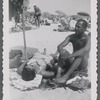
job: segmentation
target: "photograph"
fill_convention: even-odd
[[[4,100],[8,94],[9,100],[68,100],[96,100],[96,88],[97,84],[96,83],[97,79],[96,66],[96,52],[97,52],[96,48],[97,40],[96,41],[97,32],[96,28],[97,28],[96,22],[97,18],[96,13],[96,0],[4,0],[4,39],[3,37],[4,44],[4,62],[3,67],[4,67],[3,71],[4,79],[3,83],[4,85]]]

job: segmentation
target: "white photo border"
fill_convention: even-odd
[[[91,0],[91,100],[97,100],[97,0]],[[9,100],[9,67],[8,69],[9,61],[9,33],[8,35],[9,31],[8,29],[9,23],[9,16],[8,18],[9,14],[8,15],[9,11],[9,8],[8,10],[9,6],[8,7],[9,3],[9,0],[3,0],[3,100]]]

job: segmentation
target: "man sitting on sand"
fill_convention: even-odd
[[[87,68],[88,64],[88,60],[90,48],[90,36],[85,34],[85,32],[87,28],[88,25],[86,21],[82,19],[81,19],[77,21],[75,28],[75,34],[70,35],[59,45],[58,46],[58,51],[60,54],[58,64],[58,68],[57,75],[55,81],[57,83],[61,83],[59,84],[63,83],[62,84],[67,82],[67,81],[74,71],[76,71],[76,70],[80,72],[80,71],[88,69]],[[63,48],[68,45],[69,42],[71,42],[73,46],[73,52],[71,55],[67,50],[63,49]],[[64,72],[62,75],[62,71]],[[68,63],[69,61],[69,65]],[[65,70],[66,68],[66,72]]]

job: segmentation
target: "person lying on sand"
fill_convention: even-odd
[[[86,70],[88,65],[88,60],[90,48],[90,36],[85,34],[85,30],[86,30],[88,25],[86,21],[82,19],[81,19],[77,21],[75,28],[75,34],[69,35],[62,43],[58,45],[58,51],[60,54],[59,58],[58,65],[57,75],[55,81],[57,83],[66,83],[69,78],[74,71],[76,70],[80,72],[82,70]],[[72,54],[68,53],[69,52],[63,49],[63,48],[68,45],[69,42],[71,42],[73,46],[73,52]],[[67,69],[63,75],[61,74],[63,69],[64,70]],[[66,66],[66,64],[69,59],[69,65],[67,64]]]
[[[46,51],[44,50],[43,54],[39,53],[35,53],[35,55],[28,61],[26,61],[21,64],[19,65],[21,66],[16,66],[17,70],[17,73],[22,76],[22,79],[26,81],[29,81],[34,79],[36,75],[36,74],[40,74],[41,75],[45,78],[49,78],[54,77],[55,73],[53,70],[53,66],[55,63],[55,62],[52,56],[50,55],[46,55]],[[18,54],[14,59],[15,60],[11,63],[15,63],[13,62],[17,63],[17,60],[19,63],[21,59],[20,58]]]

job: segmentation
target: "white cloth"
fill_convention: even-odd
[[[30,58],[30,61],[26,64],[34,64],[34,62],[36,62],[41,66],[45,66],[45,65],[50,63],[50,62],[53,58],[53,57],[49,55],[45,55],[38,53],[37,52],[31,60]]]
[[[38,66],[36,67],[38,68],[37,73],[38,74],[41,70],[41,69],[47,65],[48,64],[50,64],[50,61],[54,58],[52,56],[48,55],[44,55],[40,53],[36,53],[32,59],[31,58],[27,64],[28,65]],[[39,66],[36,65],[38,64]]]
[[[73,20],[71,20],[70,23],[70,28],[71,30],[75,29],[75,26],[77,21]]]
[[[27,90],[31,90],[37,88],[38,88],[41,83],[42,79],[42,75],[36,75],[36,78],[35,76],[34,80],[29,81],[25,81],[20,77],[22,76],[18,75],[16,71],[18,70],[15,68],[12,69],[10,69],[10,77],[9,75],[10,81],[10,85],[11,85],[18,89],[23,91]]]

